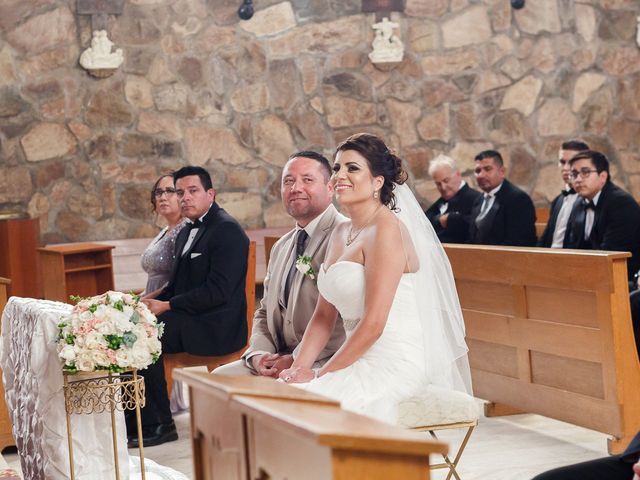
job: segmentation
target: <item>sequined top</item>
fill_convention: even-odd
[[[183,220],[173,228],[170,232],[167,227],[163,228],[144,251],[141,257],[141,264],[144,271],[148,274],[148,278],[145,293],[151,292],[166,285],[170,277],[175,257],[175,248],[176,238],[187,222]]]

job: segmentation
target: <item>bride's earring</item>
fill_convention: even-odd
[[[373,197],[374,199],[378,199],[379,195],[379,191],[378,190],[374,190]]]

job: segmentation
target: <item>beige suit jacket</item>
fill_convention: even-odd
[[[249,347],[243,355],[243,361],[253,352],[261,351],[284,354],[293,353],[295,358],[297,349],[314,311],[318,297],[317,280],[297,271],[291,285],[290,300],[286,309],[280,307],[279,296],[289,266],[287,261],[295,248],[295,229],[286,234],[273,245],[264,282],[264,295],[254,316],[252,333]],[[313,234],[309,239],[304,254],[311,257],[314,272],[319,272],[320,266],[324,260],[331,231],[338,223],[346,220],[331,204],[323,214]],[[326,362],[344,342],[344,331],[341,319],[338,319],[333,333],[328,343],[317,359],[321,363]],[[246,365],[251,368],[250,361]]]

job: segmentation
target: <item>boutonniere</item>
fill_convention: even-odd
[[[296,269],[305,275],[309,276],[313,280],[315,280],[316,276],[312,266],[312,260],[310,256],[299,255],[296,260]]]

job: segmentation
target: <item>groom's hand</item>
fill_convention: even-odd
[[[633,470],[635,474],[633,480],[640,480],[640,459],[638,462],[633,465]]]
[[[281,355],[277,353],[272,354],[267,354],[257,355],[252,358],[254,368],[259,375],[277,378],[280,372],[284,369],[290,367],[293,362],[293,359],[291,355]]]

